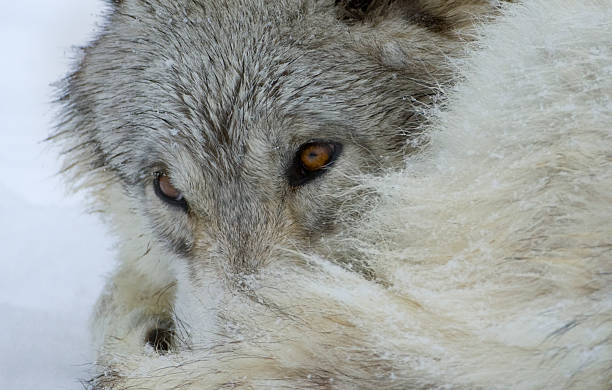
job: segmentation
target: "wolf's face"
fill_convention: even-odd
[[[419,121],[418,109],[434,92],[435,83],[447,78],[443,59],[456,46],[449,32],[439,33],[439,26],[415,23],[407,15],[372,4],[373,16],[363,15],[368,5],[325,1],[228,1],[222,5],[204,1],[129,1],[117,3],[103,36],[88,50],[79,70],[72,78],[68,98],[82,138],[76,149],[91,148],[78,157],[88,159],[92,166],[110,171],[149,222],[147,227],[163,246],[196,264],[214,264],[231,273],[253,272],[270,258],[271,251],[281,242],[304,248],[335,227],[344,204],[352,204],[355,210],[354,175],[398,163],[406,149],[407,139]],[[339,11],[339,7],[359,13],[354,18]]]

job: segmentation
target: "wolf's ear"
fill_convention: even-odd
[[[339,19],[346,21],[356,21],[365,19],[367,14],[372,15],[377,11],[379,12],[385,5],[389,5],[392,1],[368,0],[335,0],[335,5],[337,8],[337,12]]]
[[[491,15],[494,8],[493,2],[489,0],[334,0],[338,19],[350,24],[361,22],[375,24],[386,19],[402,19],[409,23],[423,27],[436,32],[446,32],[463,28],[472,24],[474,20]],[[500,0],[510,2],[513,0]]]
[[[374,0],[335,0],[335,4],[339,9],[339,16],[345,15],[347,17],[354,17],[356,18],[363,15]]]

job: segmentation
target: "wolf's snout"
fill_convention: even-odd
[[[231,194],[231,202],[226,198],[218,203],[217,227],[216,238],[219,250],[218,255],[227,266],[232,273],[254,273],[267,262],[271,254],[271,250],[278,242],[283,231],[283,205],[273,205],[260,199],[244,190],[242,186],[238,186]]]

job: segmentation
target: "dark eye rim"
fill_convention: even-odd
[[[180,208],[186,211],[188,206],[187,202],[184,197],[177,199],[170,197],[163,193],[160,186],[160,176],[168,176],[163,172],[156,172],[154,179],[154,190],[156,195],[163,201],[167,204],[171,205],[171,206]]]
[[[290,187],[299,187],[311,181],[324,174],[335,162],[342,152],[343,146],[341,143],[334,141],[318,139],[314,139],[301,145],[296,152],[290,165],[287,171],[287,176]],[[331,147],[332,153],[328,162],[321,168],[315,171],[311,171],[305,168],[301,160],[301,154],[306,148],[322,144]]]

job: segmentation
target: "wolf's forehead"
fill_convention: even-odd
[[[291,68],[288,61],[281,61],[278,56],[272,59],[263,53],[241,57],[239,53],[218,53],[202,58],[185,59],[172,65],[175,81],[170,99],[171,106],[168,110],[178,123],[173,128],[175,134],[188,143],[183,150],[197,162],[206,161],[207,170],[228,174],[243,170],[245,165],[267,165],[269,153],[281,153],[294,138],[300,138],[304,127],[299,112],[295,108],[303,98],[295,96],[294,75],[297,71]],[[257,164],[253,164],[253,159],[257,160]]]
[[[331,87],[336,79],[328,75],[332,69],[337,72],[339,67],[323,63],[309,40],[312,33],[288,14],[294,11],[276,10],[272,5],[264,7],[257,1],[251,2],[229,0],[226,6],[207,9],[196,7],[185,10],[158,10],[147,17],[155,20],[138,22],[128,18],[124,22],[139,26],[135,30],[119,30],[118,34],[126,34],[134,45],[130,51],[138,67],[144,70],[138,74],[137,90],[130,92],[136,105],[133,111],[147,111],[151,126],[143,127],[145,133],[153,128],[168,132],[171,139],[159,138],[153,143],[185,143],[190,154],[197,153],[196,162],[205,159],[218,166],[225,165],[236,159],[235,165],[245,156],[263,155],[267,150],[295,145],[286,138],[306,140],[318,121],[310,120],[315,116],[326,116],[325,120],[335,119],[342,103],[325,105],[320,103],[327,91],[333,90],[335,98],[341,94],[340,89]],[[238,10],[230,6],[239,2],[243,7]],[[148,107],[152,105],[157,105],[152,112]],[[153,43],[155,47],[154,53],[149,46]],[[347,99],[337,98],[341,102]]]
[[[288,79],[292,71],[288,71],[285,66],[257,58],[234,58],[220,55],[204,61],[191,63],[199,68],[197,75],[187,61],[174,65],[175,69],[176,81],[171,99],[171,108],[180,122],[177,130],[210,153],[222,152],[240,156],[246,154],[248,150],[259,143],[274,144],[281,141],[282,134],[279,130],[290,125],[292,121],[287,96],[292,88]],[[198,79],[197,83],[183,78]],[[262,62],[267,62],[267,66],[262,66]]]
[[[281,42],[278,33],[270,27],[260,26],[254,29],[258,34],[248,31],[236,36],[233,25],[215,28],[186,25],[183,30],[178,30],[175,37],[167,37],[169,46],[189,40],[189,51],[182,51],[172,47],[161,51],[157,63],[162,77],[170,84],[167,88],[170,110],[180,114],[174,118],[180,120],[182,129],[189,130],[195,141],[209,141],[215,144],[240,147],[252,133],[260,133],[264,137],[266,131],[275,126],[280,118],[297,106],[306,93],[299,80],[308,80],[308,70],[296,63],[304,54]],[[302,88],[301,94],[296,93]]]

